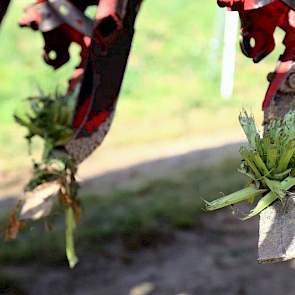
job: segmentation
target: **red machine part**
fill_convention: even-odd
[[[93,39],[102,46],[108,47],[117,37],[119,33],[123,27],[123,20],[125,16],[128,2],[128,0],[120,0],[122,1],[114,0],[100,0],[99,4],[99,8],[97,11],[94,29]]]
[[[81,63],[76,69],[70,81],[69,91],[73,90],[79,81],[81,85],[76,107],[73,123],[73,127],[76,131],[74,136],[65,147],[68,153],[79,163],[92,153],[92,151],[100,145],[109,129],[114,114],[124,75],[134,33],[134,24],[142,0],[42,0],[29,7],[21,21],[21,25],[30,27],[41,31],[45,40],[44,53],[44,60],[56,69],[68,61],[70,57],[68,49],[72,42],[78,43],[81,47]],[[76,27],[76,15],[83,20],[83,13],[86,7],[98,3],[96,18],[93,24],[93,34],[87,34],[92,37],[86,37],[80,29]],[[64,13],[61,7],[70,7]],[[48,12],[41,12],[48,8]],[[54,52],[55,56],[50,55]]]
[[[74,71],[73,76],[69,83],[69,90],[72,91],[81,77],[82,77],[83,71],[88,54],[88,49],[90,42],[90,38],[84,35],[76,29],[67,24],[52,8],[48,2],[44,0],[37,0],[35,4],[28,7],[19,22],[21,27],[29,27],[35,30],[39,30],[42,32],[44,40],[44,51],[43,55],[44,61],[55,69],[59,68],[70,60],[69,48],[72,42],[79,44],[81,48],[80,57],[81,55],[81,61],[76,70]]]
[[[223,6],[227,6],[229,9],[238,11],[241,19],[241,36],[240,43],[242,52],[248,57],[253,59],[255,63],[259,62],[270,53],[272,52],[275,47],[274,31],[278,27],[285,31],[285,36],[283,43],[285,46],[285,52],[280,56],[276,71],[270,76],[270,84],[265,97],[262,107],[264,109],[268,107],[272,99],[279,92],[285,88],[283,85],[289,75],[289,71],[293,66],[295,59],[295,12],[288,6],[293,1],[287,1],[288,5],[280,0],[264,1],[248,0],[219,0],[218,3]]]
[[[74,120],[75,135],[66,146],[67,151],[77,162],[81,162],[88,156],[101,144],[110,128],[115,111],[129,55],[134,34],[134,26],[137,15],[140,8],[141,0],[126,0],[107,1],[101,2],[98,7],[97,18],[95,26],[96,35],[102,33],[101,38],[93,38],[90,47],[89,56],[85,70],[84,78],[82,82],[75,115]],[[109,22],[109,18],[114,16],[116,14],[117,21],[121,19],[121,25],[113,26],[113,21]],[[113,4],[108,9],[104,8],[105,3]],[[108,34],[104,35],[105,28],[108,24],[107,30]],[[99,26],[102,22],[104,26]],[[108,20],[105,22],[100,20]]]
[[[85,27],[89,27],[89,21],[83,14],[75,5],[77,1],[59,0],[36,0],[35,4],[27,8],[19,23],[21,27],[29,27],[35,30],[40,30],[43,34],[45,41],[45,47],[44,58],[46,63],[52,66],[56,69],[60,67],[68,61],[70,57],[68,51],[69,45],[73,42],[78,43],[82,49],[81,58],[87,56],[85,52],[90,43],[84,36],[90,36],[103,47],[109,47],[116,39],[123,26],[123,21],[126,11],[128,0],[97,0],[99,4],[93,28],[85,30]],[[55,52],[55,58],[49,58]],[[84,1],[87,3],[92,4],[92,1]]]

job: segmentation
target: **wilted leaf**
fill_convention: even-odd
[[[60,184],[57,182],[51,182],[49,183],[45,183],[39,186],[35,189],[33,191],[25,192],[24,204],[23,205],[20,212],[20,220],[36,220],[48,216],[51,212],[54,200],[58,193],[60,189]]]
[[[24,223],[19,220],[18,221],[17,214],[18,210],[21,204],[19,201],[18,203],[15,209],[14,209],[9,217],[7,225],[5,231],[4,235],[5,241],[10,241],[16,239],[17,236],[19,232],[24,225]]]

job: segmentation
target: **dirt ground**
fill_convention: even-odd
[[[260,265],[256,263],[257,226],[257,220],[242,223],[232,218],[229,211],[225,210],[217,214],[203,215],[200,223],[193,231],[179,232],[172,238],[163,244],[134,253],[124,253],[123,257],[115,246],[108,250],[110,255],[102,255],[98,253],[92,253],[82,257],[79,265],[72,271],[64,267],[57,267],[45,268],[39,265],[23,267],[0,268],[1,273],[11,274],[19,280],[22,289],[15,293],[0,291],[0,294],[65,295],[165,295],[279,295],[290,295],[295,293],[295,266],[293,262],[271,265]]]
[[[223,210],[216,214],[202,215],[199,223],[193,230],[180,232],[156,245],[145,248],[137,252],[128,252],[115,243],[111,244],[105,253],[98,252],[84,253],[80,255],[80,263],[74,270],[70,270],[65,266],[56,266],[46,267],[38,264],[38,256],[33,264],[26,266],[0,266],[0,274],[12,278],[16,282],[16,288],[9,289],[0,289],[0,294],[13,295],[139,295],[264,295],[295,295],[295,262],[289,262],[272,265],[259,265],[256,261],[257,253],[258,219],[247,222],[241,222],[231,216],[229,210]],[[210,159],[208,154],[218,154],[216,149],[207,151],[192,153],[170,159],[158,161],[148,164],[137,166],[132,170],[129,169],[127,175],[122,171],[110,173],[85,182],[90,191],[94,189],[94,185],[105,183],[107,178],[111,187],[114,182],[120,181],[123,185],[131,177],[145,178],[150,172],[150,166],[173,169],[182,165],[186,167],[192,160]],[[229,145],[226,150],[231,153],[237,149],[237,145]],[[219,156],[224,156],[224,146],[220,151]]]

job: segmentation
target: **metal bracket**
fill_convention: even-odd
[[[65,0],[49,0],[48,4],[53,10],[60,19],[64,23],[68,25],[77,31],[86,36],[92,37],[93,27],[93,20],[86,16],[82,11],[78,9],[72,4],[69,1]]]
[[[43,2],[37,3],[28,7],[25,11],[26,12],[19,22],[20,26],[24,27],[29,26],[34,29],[38,30],[44,33],[51,31],[63,24],[67,25],[76,31],[82,34],[82,35],[91,37],[93,30],[93,21],[77,8],[67,0],[50,0]]]

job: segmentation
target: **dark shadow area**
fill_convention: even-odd
[[[218,147],[195,150],[185,153],[176,155],[171,157],[161,158],[150,161],[137,164],[126,169],[116,170],[100,175],[95,175],[81,183],[81,194],[85,193],[110,192],[113,190],[130,189],[134,188],[135,189],[139,186],[148,181],[172,177],[179,172],[215,165],[221,162],[226,158],[238,159],[239,157],[238,151],[242,143],[238,142],[236,143],[226,144]]]

